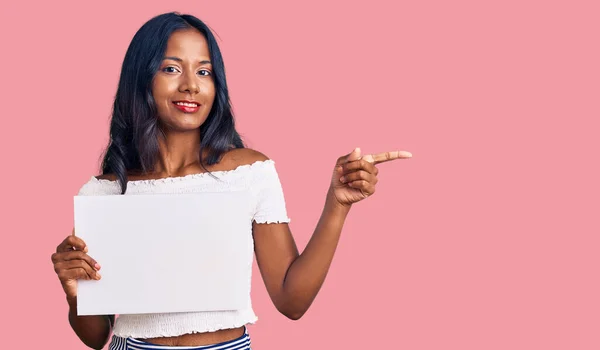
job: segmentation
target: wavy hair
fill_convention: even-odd
[[[117,91],[114,101],[110,125],[110,141],[105,151],[101,166],[103,174],[115,174],[121,186],[121,194],[126,194],[129,171],[149,172],[153,170],[159,153],[158,137],[160,132],[155,102],[152,93],[152,82],[159,69],[165,53],[168,40],[172,33],[178,30],[194,28],[204,35],[207,41],[213,68],[213,76],[215,88],[215,96],[212,108],[206,120],[200,128],[201,137],[200,156],[206,149],[207,159],[200,158],[201,165],[206,171],[206,165],[212,165],[219,162],[224,152],[232,148],[245,148],[242,140],[236,129],[227,85],[223,58],[216,40],[209,27],[199,19],[193,16],[172,12],[159,15],[146,22],[135,34],[128,48],[123,62]]]

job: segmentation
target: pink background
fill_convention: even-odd
[[[259,322],[250,328],[254,349],[594,349],[600,349],[599,220],[599,200],[600,34],[598,1],[415,1],[396,4],[380,1],[351,4],[347,2],[181,2],[178,7],[155,1],[102,3],[85,1],[69,3],[21,1],[3,5],[0,12],[2,104],[2,278],[3,348],[85,349],[68,326],[66,301],[50,262],[50,254],[72,228],[73,195],[97,170],[100,153],[106,143],[110,108],[125,50],[136,30],[153,15],[172,10],[194,14],[208,23],[220,37],[238,126],[249,146],[265,153],[277,162],[297,243],[303,249],[318,219],[334,160],[359,145],[367,153],[399,149],[411,151],[415,158],[381,165],[378,194],[353,208],[327,281],[309,312],[299,321],[290,321],[274,310],[256,268],[252,295]]]

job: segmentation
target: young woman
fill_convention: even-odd
[[[269,294],[276,308],[289,319],[299,319],[309,308],[324,281],[338,243],[343,224],[352,204],[374,194],[378,171],[375,165],[380,162],[411,157],[410,153],[400,151],[361,156],[359,148],[337,160],[321,217],[305,250],[299,254],[289,228],[283,193],[274,162],[260,152],[245,148],[235,128],[229,98],[222,56],[214,36],[205,24],[193,16],[168,13],[153,18],[141,27],[132,40],[125,57],[113,109],[109,142],[102,166],[102,175],[94,177],[81,188],[78,195],[94,195],[194,193],[247,189],[254,195],[256,209],[252,221],[252,235],[257,263]],[[247,307],[236,311],[127,315],[113,316],[77,316],[77,279],[99,280],[101,267],[88,253],[87,245],[73,232],[58,247],[52,259],[70,308],[69,321],[76,334],[89,347],[99,349],[104,347],[113,333],[110,349],[250,349],[250,339],[244,325],[257,321],[248,295]]]

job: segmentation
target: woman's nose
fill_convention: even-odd
[[[188,74],[186,74],[180,86],[180,92],[187,92],[191,94],[196,94],[200,92],[200,87],[195,76]]]

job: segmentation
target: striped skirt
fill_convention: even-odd
[[[178,350],[251,350],[251,344],[249,335],[246,329],[243,335],[236,339],[229,341],[211,345],[193,346],[168,346],[151,344],[132,338],[124,338],[113,335],[112,340],[109,346],[109,350],[167,350],[167,349]]]

